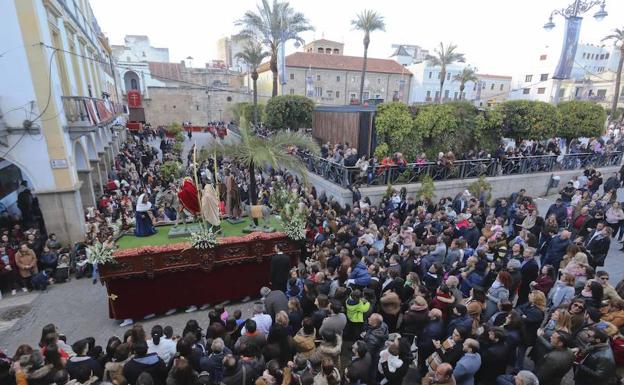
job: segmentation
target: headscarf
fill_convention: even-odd
[[[137,212],[145,212],[149,211],[152,207],[151,201],[150,203],[149,200],[145,203],[142,202],[145,196],[145,194],[141,194],[137,200],[136,209]]]

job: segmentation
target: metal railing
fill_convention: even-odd
[[[619,166],[622,161],[623,151],[618,151],[604,154],[592,153],[581,153],[561,155],[549,155],[518,157],[511,157],[499,160],[493,158],[456,161],[449,165],[443,165],[432,162],[420,163],[410,163],[403,166],[376,165],[364,171],[357,167],[348,167],[330,160],[299,151],[298,155],[305,163],[308,170],[330,181],[343,187],[348,187],[355,183],[367,185],[406,184],[419,182],[425,174],[437,181],[457,179],[526,174],[541,172],[550,172],[579,169],[592,166],[594,167]]]
[[[106,101],[102,99],[92,98],[80,96],[62,96],[63,107],[65,115],[69,128],[79,128],[94,127],[98,125],[107,124],[120,114],[124,113],[123,105],[118,103]]]

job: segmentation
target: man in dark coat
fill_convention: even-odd
[[[287,288],[287,282],[290,277],[290,273],[291,265],[289,256],[283,253],[283,251],[279,245],[275,245],[275,250],[276,254],[272,257],[270,265],[270,278],[273,289],[278,290],[285,292]]]
[[[575,377],[575,385],[606,385],[615,383],[616,377],[615,373],[616,365],[614,359],[613,353],[608,343],[609,339],[608,335],[601,330],[593,327],[589,332],[589,336],[592,340],[592,345],[588,350],[587,354],[584,360],[576,366]]]
[[[539,267],[534,257],[535,252],[534,248],[527,247],[524,251],[522,265],[520,272],[521,272],[521,281],[518,293],[518,299],[517,304],[522,304],[528,302],[528,296],[531,290],[530,287],[530,283],[536,280],[539,274]]]
[[[551,336],[550,343],[552,350],[536,363],[535,373],[539,380],[540,385],[560,385],[562,380],[571,368],[575,357],[572,351],[569,349],[573,343],[572,338],[569,333],[562,331],[554,331]],[[537,338],[543,338],[541,335]]]
[[[604,262],[609,251],[612,229],[601,222],[599,222],[596,229],[588,235],[585,245],[586,250],[591,254],[590,264],[595,270],[597,266],[604,266]]]
[[[154,382],[154,385],[165,385],[166,378],[168,373],[166,365],[156,352],[147,354],[148,348],[146,341],[133,342],[133,347],[134,357],[125,364],[123,368],[123,375],[127,380],[129,385],[135,385],[141,373],[146,372],[150,374]]]
[[[274,322],[276,314],[282,311],[288,312],[288,299],[283,291],[279,290],[272,290],[264,286],[260,291],[261,296],[264,300],[264,304],[266,311],[266,313],[270,315]]]
[[[369,372],[372,362],[372,357],[368,351],[366,343],[362,341],[358,341],[352,345],[352,351],[354,355],[354,358],[345,371],[345,375],[348,379],[348,383],[357,384],[355,383],[368,384],[369,382]]]
[[[507,365],[510,360],[510,352],[505,342],[505,332],[503,328],[499,327],[494,327],[489,330],[487,334],[483,334],[479,339],[481,359],[482,360],[481,367],[476,376],[480,383],[487,384],[493,384],[499,375],[505,374]]]
[[[562,259],[566,252],[567,248],[571,243],[570,237],[571,233],[567,230],[563,230],[560,234],[553,237],[550,241],[544,257],[542,260],[542,265],[549,264],[553,266],[559,266]]]
[[[567,210],[563,203],[562,199],[558,198],[555,203],[551,205],[546,214],[545,218],[549,217],[549,216],[554,214],[557,220],[559,227],[564,226],[565,221],[567,217]]]

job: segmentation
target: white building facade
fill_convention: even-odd
[[[19,184],[24,180],[38,199],[47,231],[55,234],[64,242],[81,241],[84,237],[84,208],[95,205],[97,196],[103,193],[112,163],[126,132],[116,128],[116,123],[124,123],[123,107],[119,102],[119,79],[111,58],[112,52],[105,37],[101,33],[88,2],[0,0],[0,14],[3,15],[0,30],[4,46],[15,47],[0,57],[0,185],[0,204],[12,214],[20,215],[15,203]]]
[[[563,81],[551,78],[559,61],[560,47],[544,47],[536,57],[536,62],[525,71],[514,78],[513,85],[514,89],[510,96],[511,99],[533,100],[548,102],[555,102],[559,100],[567,100],[581,95],[576,93],[577,88],[561,86],[565,83],[576,82],[594,76],[598,76],[609,71],[615,72],[619,58],[619,50],[609,46],[580,43],[577,49],[573,67],[569,78]]]

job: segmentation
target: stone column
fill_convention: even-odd
[[[95,160],[89,160],[92,168],[92,179],[94,191],[96,195],[103,194],[104,182],[103,183],[102,173],[100,169],[99,161]]]
[[[92,176],[90,171],[84,171],[78,170],[78,178],[81,183],[80,191],[80,195],[82,202],[82,207],[84,208],[92,206],[95,207],[96,203],[95,195],[93,185]]]
[[[72,243],[84,240],[85,230],[84,212],[81,202],[81,193],[77,190],[37,192],[37,196],[48,233],[55,233],[60,241],[66,245],[71,245]]]

